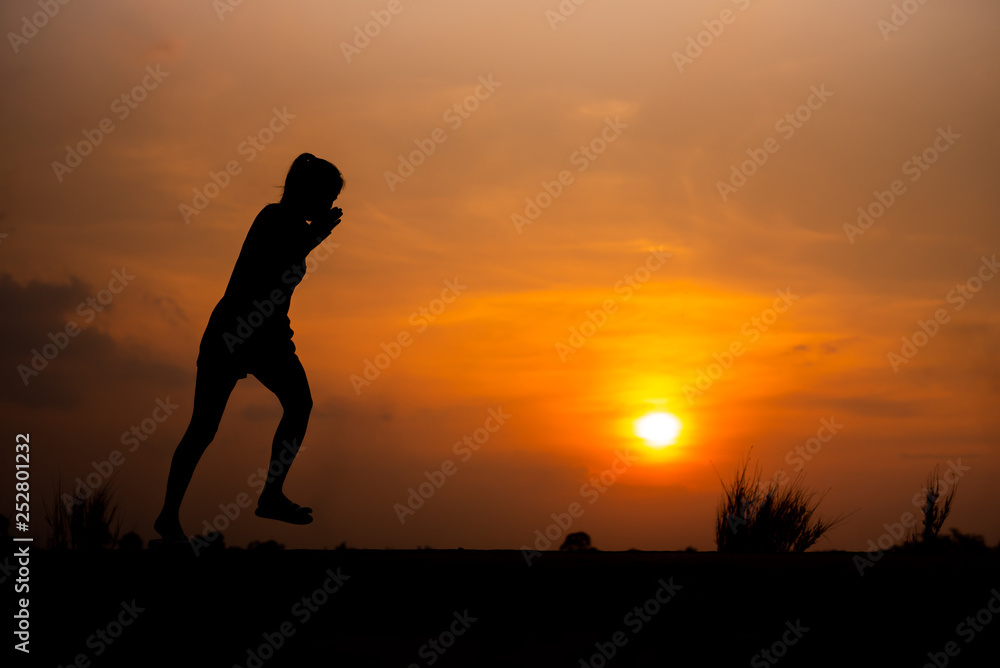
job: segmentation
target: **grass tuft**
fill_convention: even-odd
[[[729,486],[722,480],[724,492],[716,515],[716,543],[718,552],[750,553],[803,552],[814,544],[829,531],[843,521],[844,515],[828,519],[815,516],[823,496],[805,489],[800,476],[785,485],[762,485],[759,464],[749,473],[749,454]]]

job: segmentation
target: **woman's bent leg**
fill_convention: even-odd
[[[297,356],[293,353],[287,360],[279,364],[270,364],[251,371],[263,385],[277,396],[283,408],[283,414],[275,433],[273,440],[267,482],[260,496],[266,505],[271,502],[279,503],[286,500],[283,493],[283,485],[291,464],[303,440],[313,403],[305,372]]]

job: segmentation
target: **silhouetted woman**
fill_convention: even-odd
[[[267,481],[259,497],[256,515],[300,525],[312,522],[311,509],[297,505],[284,496],[283,485],[291,463],[302,442],[313,402],[304,369],[296,355],[288,315],[290,295],[305,273],[305,257],[330,234],[340,221],[341,209],[331,207],[343,188],[343,177],[334,165],[305,152],[296,158],[288,170],[280,203],[265,205],[250,227],[224,294],[213,311],[200,344],[192,419],[172,458],[163,508],[153,527],[166,540],[186,540],[180,524],[179,509],[197,463],[215,435],[229,397],[237,381],[252,374],[278,398],[284,411],[273,439]]]

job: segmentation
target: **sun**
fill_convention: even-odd
[[[683,426],[679,418],[675,414],[664,412],[651,412],[635,421],[635,434],[645,440],[650,446],[659,448],[674,444],[679,436]]]

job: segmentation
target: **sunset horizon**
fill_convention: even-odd
[[[517,2],[485,6],[401,1],[274,6],[245,3],[62,4],[42,22],[36,3],[8,3],[0,14],[7,29],[0,249],[7,379],[1,387],[5,423],[13,433],[31,433],[34,534],[43,539],[42,501],[52,504],[57,483],[74,503],[106,487],[116,493],[122,530],[152,540],[172,457],[192,415],[199,343],[257,214],[280,199],[288,167],[303,152],[331,161],[344,176],[342,221],[302,265],[288,317],[315,404],[285,490],[291,499],[314,510],[312,525],[293,526],[253,516],[282,406],[253,375],[238,383],[180,508],[187,535],[220,530],[231,547],[273,539],[289,548],[522,549],[580,503],[551,549],[572,532],[585,531],[599,550],[715,550],[715,523],[725,486],[747,460],[765,482],[796,480],[820,498],[819,516],[846,516],[810,549],[866,551],[908,513],[919,519],[927,476],[937,470],[957,493],[945,527],[1000,543],[998,378],[997,188],[996,6],[981,1],[920,5],[916,12],[856,1],[831,7],[739,1],[705,4]]]

